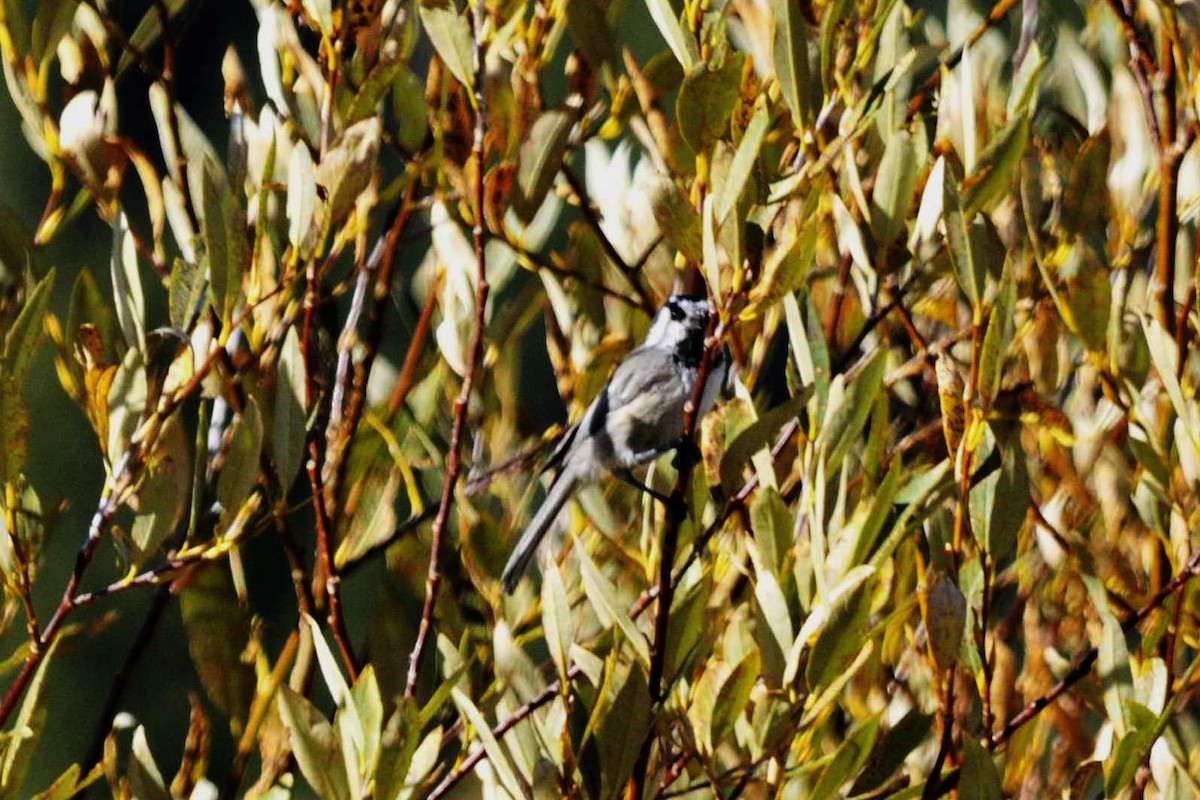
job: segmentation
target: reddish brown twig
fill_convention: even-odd
[[[472,153],[476,165],[475,182],[473,241],[477,268],[476,282],[475,313],[467,363],[460,391],[454,406],[454,416],[441,498],[431,531],[430,554],[424,603],[415,642],[410,656],[405,688],[405,697],[414,697],[421,661],[431,630],[437,593],[441,582],[441,554],[443,539],[456,484],[461,470],[460,452],[467,419],[468,404],[482,358],[484,340],[485,310],[490,288],[487,280],[484,241],[484,141],[486,126],[484,42],[485,10],[483,0],[473,2],[473,35],[475,120]]]
[[[651,652],[648,686],[651,699],[656,703],[662,700],[670,611],[674,590],[673,572],[679,529],[687,515],[687,501],[692,473],[700,458],[700,452],[694,442],[699,404],[725,327],[714,311],[710,318],[704,349],[692,394],[684,408],[684,420],[682,440],[686,445],[679,449],[676,459],[677,478],[666,509],[664,530],[661,537],[659,571],[657,582],[657,608]],[[642,798],[649,775],[650,756],[654,741],[653,726],[644,740],[626,792],[627,797]]]
[[[1017,5],[1017,0],[1000,0],[992,8],[988,15],[972,32],[964,43],[955,49],[941,64],[951,70],[961,61],[965,49],[972,47],[992,28],[999,24],[1011,9]],[[935,69],[920,88],[913,95],[907,107],[907,116],[911,118],[917,114],[928,100],[930,95],[940,84],[942,70]]]

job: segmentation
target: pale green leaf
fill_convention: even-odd
[[[467,89],[472,89],[474,82],[473,58],[470,26],[455,6],[453,0],[420,0],[418,7],[421,21],[438,55],[454,77]]]

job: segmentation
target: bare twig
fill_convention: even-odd
[[[112,682],[87,752],[82,763],[86,772],[99,762],[102,757],[104,742],[109,733],[130,679],[154,635],[170,600],[170,586],[164,585],[158,588],[126,656]]]
[[[331,505],[336,503],[337,491],[344,476],[345,457],[358,426],[365,402],[366,386],[383,334],[387,295],[391,284],[398,244],[411,216],[417,181],[414,177],[396,210],[386,235],[370,258],[359,269],[350,312],[347,316],[338,346],[338,360],[327,432],[326,477],[326,499]],[[363,342],[362,360],[355,370],[352,384],[350,364],[368,285],[372,283],[372,303],[368,312],[368,330]]]
[[[1176,74],[1173,43],[1164,29],[1162,40],[1161,64],[1158,76],[1161,84],[1162,118],[1159,127],[1160,170],[1158,212],[1156,227],[1154,287],[1155,314],[1161,324],[1169,331],[1175,320],[1175,304],[1176,250],[1179,228],[1177,187],[1183,152],[1175,147],[1177,118],[1176,95]]]
[[[287,672],[296,656],[300,642],[299,629],[293,629],[282,649],[271,672],[266,685],[256,693],[248,715],[247,723],[238,742],[237,749],[225,786],[223,796],[233,798],[237,796],[250,757],[258,740],[258,733],[272,705],[275,693],[284,680]]]
[[[487,282],[484,221],[485,190],[484,185],[484,144],[487,122],[485,91],[484,29],[486,14],[483,0],[475,0],[472,4],[472,46],[474,62],[474,86],[475,120],[472,153],[476,165],[475,182],[473,241],[476,260],[476,282],[475,313],[467,363],[460,391],[454,406],[454,416],[442,494],[431,532],[430,554],[424,603],[415,642],[410,656],[405,688],[405,697],[414,697],[422,657],[431,631],[437,592],[441,581],[441,552],[451,504],[461,468],[460,453],[467,420],[468,404],[481,363],[484,343],[485,311],[490,288]]]
[[[714,309],[710,319],[704,349],[692,394],[684,408],[682,445],[676,455],[677,478],[666,509],[664,530],[661,538],[657,587],[657,604],[648,683],[650,698],[656,703],[663,699],[663,683],[669,627],[669,620],[674,588],[673,573],[679,529],[687,515],[687,499],[693,470],[700,459],[700,452],[694,441],[699,405],[724,329]],[[628,797],[640,798],[644,796],[654,738],[652,726],[643,743],[626,793]]]
[[[608,257],[630,285],[638,299],[639,305],[645,310],[652,311],[655,305],[648,296],[641,282],[638,268],[627,264],[603,228],[597,209],[593,205],[584,184],[570,168],[564,165],[562,171],[572,191],[578,199],[580,211]]]
[[[999,24],[1013,7],[1017,6],[1017,0],[1001,0],[993,5],[987,17],[974,29],[965,42],[954,50],[941,64],[947,69],[953,69],[961,60],[966,49],[973,46],[992,28]],[[913,94],[907,109],[907,116],[912,117],[918,114],[928,100],[930,95],[940,84],[942,70],[935,69],[920,88]]]
[[[387,407],[387,415],[389,419],[396,414],[405,401],[415,382],[416,369],[430,329],[443,274],[439,273],[429,288],[422,310],[411,336],[408,349],[396,382],[389,397]]]
[[[211,353],[197,367],[190,380],[172,396],[161,399],[159,405],[133,436],[125,454],[114,466],[112,475],[106,483],[58,605],[37,640],[32,642],[22,667],[0,702],[0,729],[6,724],[41,661],[57,637],[65,620],[78,607],[77,598],[82,579],[94,556],[102,535],[128,492],[135,484],[143,466],[146,452],[152,447],[163,422],[173,414],[184,401],[197,391],[211,370],[215,360]]]

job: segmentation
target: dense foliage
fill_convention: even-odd
[[[139,19],[103,0],[0,3],[3,76],[29,149],[5,158],[41,160],[50,177],[39,220],[0,212],[0,564],[4,583],[0,795],[66,798],[93,784],[124,797],[445,797],[809,797],[1200,795],[1199,630],[1200,399],[1197,107],[1200,90],[1200,24],[1190,3],[1110,0],[1100,3],[735,0],[477,0],[253,0],[256,46],[224,53],[225,121],[195,118],[179,100],[180,51],[196,13],[222,14],[222,2],[153,0]],[[681,432],[700,445],[657,460],[643,476],[671,505],[612,479],[584,489],[515,595],[502,593],[498,574],[542,490],[537,468],[557,432],[555,392],[576,419],[667,295],[679,287],[708,294],[719,311],[705,354],[728,345],[738,369],[729,398]],[[89,652],[109,635],[115,601],[142,621],[115,678],[97,673],[87,691],[106,698],[89,753],[47,750],[70,695],[51,668],[66,650]],[[58,497],[29,477],[34,455],[64,448],[98,453],[101,495]],[[55,426],[30,426],[44,354],[95,439],[66,442]],[[168,681],[192,712],[154,735],[122,709],[150,681]],[[194,673],[136,671],[167,614],[178,615]],[[46,249],[97,216],[112,235],[51,269]],[[254,552],[287,562],[290,600],[262,603],[270,584]],[[44,557],[49,535],[79,547],[73,565],[51,570]],[[56,524],[66,506],[94,509],[86,531]],[[37,759],[56,759],[52,788],[25,781]],[[368,579],[375,604],[349,606],[344,590]],[[143,111],[156,130],[132,131],[121,120]],[[133,75],[150,86],[144,97],[117,92]]]

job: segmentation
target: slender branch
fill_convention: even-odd
[[[665,524],[661,539],[657,588],[657,604],[648,685],[651,700],[656,703],[663,701],[663,684],[669,628],[669,620],[674,588],[673,573],[679,530],[688,513],[687,499],[693,470],[702,456],[694,441],[700,403],[724,328],[715,311],[710,316],[705,344],[692,395],[684,406],[682,442],[676,456],[677,479],[666,508]],[[642,744],[626,793],[627,797],[642,798],[649,775],[650,759],[654,738],[652,727]]]
[[[325,600],[328,625],[351,679],[358,676],[358,666],[349,638],[341,603],[341,579],[334,561],[334,542],[333,521],[329,512],[324,485],[324,459],[328,451],[327,441],[321,429],[317,426],[310,432],[306,443],[308,454],[305,467],[313,500],[316,537],[316,567],[313,583],[321,584]],[[310,411],[321,402],[316,389],[315,375],[319,370],[312,328],[315,310],[318,305],[321,275],[326,273],[335,254],[330,252],[324,265],[318,270],[315,254],[306,261],[301,344],[305,367],[305,408]],[[336,42],[327,42],[326,61],[326,92],[322,104],[319,148],[319,161],[323,163],[332,139],[335,94],[340,72],[343,36],[339,36]]]
[[[602,227],[602,222],[596,208],[593,206],[584,184],[572,170],[564,164],[562,171],[572,191],[577,197],[580,210],[585,220],[597,238],[603,250],[632,288],[638,299],[639,305],[646,310],[653,310],[654,304],[649,298],[640,280],[637,269],[626,262]]]
[[[129,490],[134,487],[142,469],[146,452],[153,444],[163,422],[187,399],[197,391],[211,370],[216,358],[210,353],[197,368],[188,382],[172,396],[162,398],[158,406],[132,436],[128,450],[114,466],[112,475],[106,483],[58,605],[37,640],[32,642],[22,667],[0,702],[0,729],[6,724],[44,656],[55,640],[65,620],[77,608],[77,597],[82,579],[94,556],[104,530],[108,527]]]
[[[1017,5],[1018,0],[1001,0],[994,5],[986,18],[974,29],[965,42],[956,48],[941,64],[948,70],[954,68],[961,60],[966,49],[973,46],[992,28],[999,24],[1013,7]],[[940,85],[942,70],[935,69],[920,88],[913,95],[908,105],[907,112],[908,118],[917,115],[928,100],[931,93]]]
[[[155,633],[169,604],[171,592],[169,586],[162,584],[154,594],[149,608],[124,660],[113,679],[100,716],[94,729],[90,745],[82,763],[85,773],[101,760],[105,740],[109,733],[129,682]]]
[[[155,0],[155,6],[159,14],[162,29],[163,47],[163,65],[159,78],[166,94],[167,106],[167,122],[173,148],[175,152],[175,163],[172,165],[177,178],[185,212],[192,230],[199,233],[200,229],[200,222],[193,206],[187,167],[187,156],[183,145],[176,101],[175,84],[173,75],[174,49],[173,31],[169,11],[164,0]],[[239,194],[238,187],[233,187],[235,196]]]
[[[934,764],[931,770],[931,775],[936,775],[940,773],[943,765],[950,753],[953,743],[954,714],[953,710],[954,696],[954,670],[951,668],[942,672],[946,684],[943,697],[943,706],[940,714],[942,722],[942,734]],[[921,800],[930,800],[934,797],[937,786],[934,782],[927,782]]]
[[[440,271],[429,289],[419,317],[410,339],[409,346],[398,377],[387,402],[387,418],[393,417],[404,403],[415,382],[416,369],[430,329],[443,275]]]
[[[326,439],[328,443],[325,471],[327,477],[326,498],[332,504],[336,502],[337,491],[344,477],[345,457],[358,426],[365,402],[366,385],[383,337],[387,294],[391,284],[398,244],[411,216],[417,181],[414,177],[396,211],[386,236],[366,263],[359,269],[350,312],[347,316],[339,342],[337,367]],[[363,342],[362,361],[355,370],[352,385],[350,379],[351,352],[357,337],[356,331],[363,308],[368,284],[372,284],[372,304],[368,312],[368,330]]]
[[[291,666],[299,649],[300,637],[298,629],[293,629],[285,643],[264,687],[257,692],[248,715],[247,723],[238,742],[236,753],[225,786],[223,796],[231,798],[236,797],[241,785],[245,770],[255,746],[258,742],[258,734],[262,724],[271,708],[275,693],[286,677],[286,672]]]
[[[32,596],[32,583],[29,567],[30,554],[26,552],[19,535],[17,517],[21,512],[16,483],[8,480],[3,487],[5,497],[0,510],[3,514],[13,558],[16,565],[16,589],[25,615],[27,636],[31,647],[37,648],[40,638],[40,628]]]
[[[484,182],[484,146],[487,127],[487,109],[485,99],[486,72],[484,34],[486,15],[484,0],[475,0],[472,4],[472,46],[474,62],[474,90],[475,118],[472,157],[475,161],[475,183],[473,241],[476,260],[476,284],[475,313],[467,363],[460,391],[454,405],[454,416],[442,494],[431,532],[430,554],[424,602],[415,643],[411,652],[405,687],[405,697],[414,697],[421,662],[432,627],[436,597],[441,581],[441,552],[451,504],[461,468],[460,453],[467,420],[468,404],[482,360],[486,305],[490,289],[487,281],[484,220],[485,193]]]
[[[1178,181],[1183,153],[1175,148],[1177,117],[1176,94],[1176,73],[1173,45],[1168,33],[1164,30],[1162,40],[1161,67],[1159,71],[1162,99],[1162,118],[1159,128],[1160,169],[1158,211],[1156,226],[1154,285],[1155,314],[1161,324],[1169,331],[1175,320],[1175,304],[1176,248],[1179,229],[1178,204]]]

